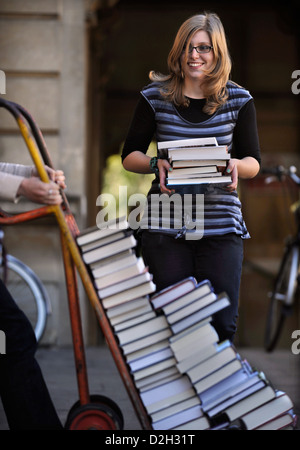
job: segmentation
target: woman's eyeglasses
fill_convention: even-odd
[[[192,53],[194,49],[195,49],[197,53],[201,54],[205,53],[209,53],[213,48],[213,47],[209,45],[205,45],[193,46],[190,45],[188,49],[188,53]],[[186,49],[186,47],[184,47],[183,50],[184,52]]]

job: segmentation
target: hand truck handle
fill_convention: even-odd
[[[23,107],[17,103],[0,98],[0,107],[6,108],[14,117],[19,127],[21,133],[24,139],[42,182],[43,181],[49,184],[50,180],[45,168],[45,164],[51,168],[54,169],[49,153],[41,132],[35,121],[29,112]],[[66,210],[70,211],[69,203],[64,192],[60,191],[63,199],[63,204]],[[26,125],[26,120],[29,126]],[[33,138],[31,135],[32,132]]]

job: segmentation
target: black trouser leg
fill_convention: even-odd
[[[0,329],[5,333],[6,339],[6,354],[0,355],[0,394],[10,429],[14,430],[35,429],[60,429],[62,426],[52,402],[39,365],[35,358],[35,354],[37,345],[33,329],[27,318],[17,306],[1,280],[0,281]]]
[[[199,282],[205,279],[209,279],[217,295],[225,290],[230,299],[231,305],[213,316],[213,324],[219,335],[220,340],[228,339],[233,340],[236,329],[236,324],[238,313],[239,290],[243,257],[243,240],[238,236],[233,234],[196,240],[175,239],[161,233],[152,233],[144,230],[142,237],[142,254],[157,287],[157,291],[192,275]]]

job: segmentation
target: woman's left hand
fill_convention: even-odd
[[[258,161],[252,157],[248,156],[240,159],[233,158],[229,160],[228,165],[225,172],[227,175],[231,174],[232,182],[226,187],[230,192],[237,189],[238,183],[238,178],[245,179],[250,179],[256,176],[260,169],[260,165]]]
[[[226,173],[227,175],[231,175],[232,181],[226,188],[226,189],[230,191],[230,192],[236,190],[238,185],[238,173],[237,160],[235,159],[230,159],[227,166],[226,171]]]

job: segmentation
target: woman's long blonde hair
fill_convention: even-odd
[[[228,49],[224,29],[219,18],[215,13],[205,13],[193,16],[184,22],[179,29],[167,59],[169,74],[165,75],[152,71],[150,72],[149,76],[152,81],[156,81],[163,82],[161,93],[165,99],[172,102],[177,105],[188,106],[188,99],[184,96],[183,91],[184,80],[180,60],[185,48],[186,48],[186,58],[191,39],[196,32],[203,30],[209,34],[214,52],[214,60],[210,69],[205,72],[206,76],[202,85],[207,102],[203,110],[209,114],[213,114],[227,99],[228,95],[226,87],[231,70],[231,60]]]

